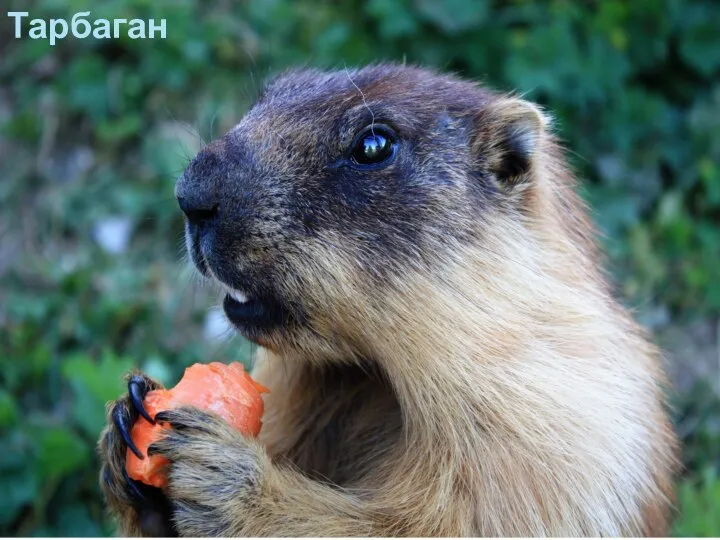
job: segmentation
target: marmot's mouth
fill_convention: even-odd
[[[265,298],[252,297],[237,290],[225,287],[226,293],[223,303],[224,311],[230,322],[248,339],[262,345],[269,331],[284,326],[288,321],[287,313],[277,301]]]
[[[281,330],[293,320],[285,306],[272,292],[271,288],[258,283],[256,287],[251,287],[249,283],[228,285],[238,277],[233,274],[229,276],[223,270],[223,266],[216,261],[214,266],[205,254],[209,251],[207,244],[203,250],[201,236],[197,229],[187,226],[187,246],[193,262],[201,274],[220,284],[226,294],[223,303],[224,312],[231,323],[245,338],[264,346],[272,330]]]

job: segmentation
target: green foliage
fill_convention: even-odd
[[[96,436],[101,430],[105,423],[104,405],[124,391],[122,382],[124,374],[130,371],[132,367],[132,360],[115,358],[111,353],[105,353],[98,362],[85,355],[79,354],[69,357],[62,364],[62,374],[73,390],[73,396],[71,416],[72,420],[90,437]]]
[[[193,0],[53,0],[7,0],[0,17],[0,449],[0,533],[34,535],[99,535],[111,533],[97,486],[96,442],[104,421],[104,404],[122,391],[122,374],[136,366],[171,384],[193,361],[248,359],[247,343],[208,341],[202,328],[213,294],[195,288],[181,260],[182,223],[172,196],[174,180],[201,143],[228,130],[256,96],[263,78],[294,63],[340,68],[384,59],[425,64],[479,79],[501,90],[515,90],[544,105],[555,115],[557,132],[567,143],[605,242],[619,294],[660,337],[699,324],[716,330],[720,302],[720,3],[711,0],[501,1],[463,0],[345,0],[337,2],[282,0],[211,3]],[[720,454],[717,356],[718,330],[682,346],[678,340],[667,343],[678,388],[677,425],[685,443],[686,478],[679,491],[680,515],[674,530],[679,535],[718,535]],[[66,38],[51,48],[46,40],[15,39],[6,11],[29,11],[32,17],[65,17],[91,9],[91,18],[168,19],[166,40],[103,40]],[[128,243],[113,247],[104,240],[108,227]],[[684,379],[689,372],[701,379],[695,387]]]
[[[674,526],[674,535],[684,537],[712,537],[717,536],[720,526],[720,480],[715,470],[709,468],[704,471],[698,482],[686,480],[681,483],[678,489],[678,495],[680,515]]]

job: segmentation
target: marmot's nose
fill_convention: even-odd
[[[222,139],[212,143],[202,150],[190,163],[179,179],[175,187],[175,195],[178,201],[180,208],[186,216],[190,225],[201,226],[210,225],[217,220],[222,209],[218,206],[221,201],[219,191],[223,171],[227,169],[219,155],[218,148],[222,143]]]
[[[186,196],[178,196],[177,199],[180,207],[191,223],[196,225],[205,224],[217,217],[218,213],[219,204],[208,200],[204,200],[200,197]]]

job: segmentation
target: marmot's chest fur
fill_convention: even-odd
[[[394,457],[398,450],[402,435],[402,421],[398,403],[387,383],[354,366],[339,368],[309,369],[304,376],[304,382],[293,388],[281,387],[282,391],[301,392],[299,398],[289,394],[282,396],[283,406],[292,404],[292,422],[296,425],[291,435],[298,438],[289,444],[286,439],[281,442],[288,447],[281,450],[282,454],[308,475],[321,481],[329,481],[348,490],[358,486],[366,486],[373,480],[377,484],[384,463]],[[307,387],[323,388],[322,395],[310,400],[304,399]],[[265,416],[265,424],[274,422],[272,412]],[[268,406],[274,412],[279,406],[270,399]],[[279,429],[270,427],[267,432],[275,432]]]

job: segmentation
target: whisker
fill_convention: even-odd
[[[375,117],[374,113],[367,103],[366,99],[364,94],[358,85],[354,81],[351,76],[348,70],[346,64],[344,68],[345,69],[345,73],[348,78],[353,86],[357,89],[361,96],[364,105],[366,109],[370,112],[371,116],[371,123],[370,130],[373,136],[375,136],[374,127],[375,121]]]

